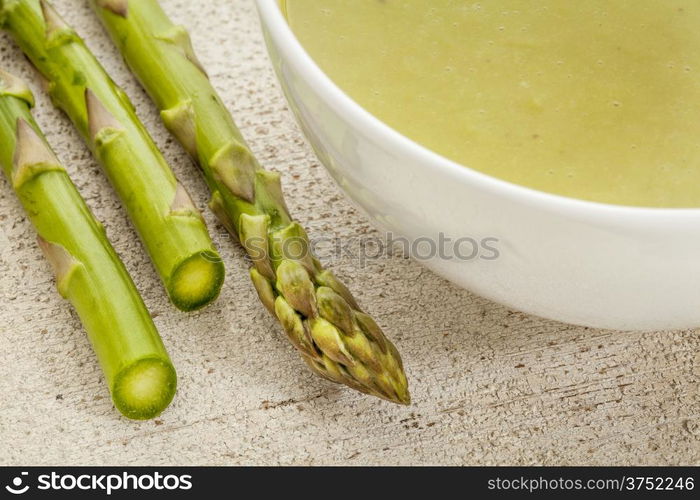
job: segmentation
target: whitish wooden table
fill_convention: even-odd
[[[133,274],[178,368],[181,387],[172,407],[155,421],[136,423],[121,418],[113,408],[95,360],[75,315],[55,291],[53,278],[36,245],[34,235],[6,181],[0,183],[0,457],[2,464],[694,464],[700,463],[699,337],[696,331],[624,333],[567,326],[517,313],[462,291],[414,263],[394,256],[373,261],[362,268],[349,256],[335,258],[332,267],[347,280],[367,310],[376,315],[403,353],[415,402],[411,407],[396,407],[313,378],[255,298],[239,251],[205,210],[206,217],[226,259],[229,277],[218,303],[198,314],[182,314],[168,305],[160,285],[115,195],[67,120],[51,108],[33,72],[7,37],[0,37],[2,66],[32,81],[38,98],[38,120]],[[200,57],[263,163],[283,173],[291,209],[315,236],[355,237],[374,233],[365,219],[348,205],[307,146],[279,90],[265,52],[254,7],[251,0],[163,0],[166,10],[191,29]],[[84,1],[56,0],[55,4],[79,30],[115,78],[133,98],[140,114],[203,210],[208,196],[199,175],[160,124],[156,111],[124,67]]]

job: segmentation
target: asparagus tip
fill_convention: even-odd
[[[277,269],[277,288],[292,307],[308,318],[313,318],[318,316],[317,302],[314,285],[305,267],[297,261],[288,259],[282,261]]]
[[[349,289],[329,270],[323,270],[315,275],[315,279],[320,286],[325,286],[331,289],[337,293],[357,312],[362,311]]]
[[[393,400],[394,402],[405,405],[407,406],[411,404],[411,398],[410,394],[407,388],[401,395],[397,394],[397,399]]]

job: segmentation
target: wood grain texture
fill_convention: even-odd
[[[632,333],[595,330],[559,324],[513,312],[455,287],[414,263],[395,256],[360,264],[349,255],[326,259],[387,331],[404,355],[415,404],[399,407],[324,382],[311,375],[256,298],[241,253],[205,208],[208,195],[199,174],[159,121],[158,114],[128,71],[84,2],[54,0],[57,7],[77,29],[117,81],[134,100],[139,113],[206,218],[229,268],[222,298],[207,310],[187,315],[172,308],[116,196],[66,118],[51,107],[34,72],[6,36],[0,37],[1,66],[29,80],[38,98],[37,119],[133,275],[179,371],[180,389],[172,407],[156,421],[137,423],[121,418],[112,406],[100,372],[78,320],[56,291],[50,269],[35,243],[35,235],[5,180],[0,183],[0,461],[3,465],[103,464],[107,465],[244,464],[700,464],[700,337],[696,331]],[[198,54],[254,150],[267,167],[282,172],[291,211],[305,224],[311,235],[349,238],[375,234],[366,220],[345,201],[306,144],[287,107],[266,56],[252,0],[163,0],[164,7],[176,20],[190,27]]]

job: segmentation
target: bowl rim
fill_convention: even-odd
[[[418,159],[417,163],[431,169],[436,170],[457,182],[468,183],[481,190],[496,194],[516,203],[528,205],[547,211],[554,211],[576,217],[601,219],[622,218],[640,223],[679,223],[690,219],[695,220],[700,216],[700,208],[667,208],[618,205],[579,199],[542,191],[497,178],[451,160],[407,137],[369,112],[347,94],[319,67],[294,34],[283,13],[278,0],[255,0],[261,21],[267,28],[269,34],[275,41],[278,50],[288,62],[296,67],[299,73],[324,101],[355,127],[379,138],[391,148]]]

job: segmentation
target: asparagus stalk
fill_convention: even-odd
[[[128,97],[111,79],[74,30],[65,23],[46,0],[0,0],[0,22],[13,36],[23,51],[48,82],[48,88],[54,103],[67,114],[102,165],[136,228],[174,305],[182,310],[189,311],[202,307],[216,298],[223,284],[224,270],[221,260],[214,249],[202,217],[183,186],[179,184],[159,150],[138,118]]]
[[[92,5],[132,70],[160,109],[163,121],[199,165],[212,192],[210,206],[225,227],[240,240],[254,264],[250,274],[262,303],[282,324],[290,340],[313,370],[325,378],[391,401],[408,404],[410,397],[400,355],[371,317],[362,312],[348,289],[310,253],[308,238],[303,228],[292,219],[285,204],[278,174],[262,169],[250,150],[196,57],[186,30],[170,21],[156,0],[91,0]]]
[[[39,245],[55,271],[59,293],[73,304],[84,326],[102,368],[116,408],[131,419],[149,419],[161,413],[171,402],[176,388],[176,374],[154,324],[128,273],[107,239],[102,225],[95,219],[66,172],[48,145],[32,117],[33,95],[22,81],[0,69],[0,165],[39,235]]]

